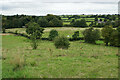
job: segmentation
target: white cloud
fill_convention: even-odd
[[[3,0],[5,1],[0,2],[0,6],[2,3],[2,14],[10,15],[15,14],[23,14],[38,15],[45,15],[49,13],[56,14],[106,14],[104,13],[109,14],[116,14],[118,13],[117,9],[118,11],[117,2],[119,0],[108,0],[104,1],[102,0],[98,0],[97,2],[99,2],[99,3],[72,3],[73,1],[76,2],[78,1],[81,2],[84,0],[33,0],[35,1],[31,0]],[[45,3],[47,2],[69,2],[67,3]],[[96,2],[96,1],[97,0],[86,0],[83,2],[90,2],[88,1],[95,2]],[[104,4],[98,1],[105,2]],[[113,3],[109,3],[109,2],[113,2]],[[114,3],[115,1],[117,3]]]

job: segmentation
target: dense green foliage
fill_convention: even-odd
[[[58,36],[58,32],[57,31],[53,29],[53,30],[50,31],[49,36],[49,40],[54,40],[54,38]]]
[[[73,35],[72,36],[73,39],[76,40],[79,38],[79,31],[75,31]]]
[[[87,27],[87,25],[85,19],[81,19],[80,21],[78,20],[72,23],[73,26],[76,27]]]
[[[36,38],[40,38],[42,35],[44,29],[37,24],[38,23],[32,22],[28,22],[30,23],[26,24],[27,28],[26,29],[26,33],[30,35],[31,35],[35,34]]]
[[[2,19],[2,23],[5,28],[21,28],[25,26],[25,24],[26,24],[31,21],[38,23],[41,27],[62,27],[60,26],[69,27],[73,27],[73,23],[75,23],[74,26],[77,27],[84,27],[88,26],[99,27],[104,27],[104,25],[109,24],[110,24],[114,27],[116,27],[120,26],[119,19],[118,21],[118,16],[116,15],[83,15],[85,14],[81,15],[58,15],[60,16],[56,15],[48,14],[45,16],[37,16],[21,15],[5,16],[3,14]],[[78,21],[81,21],[79,24]],[[86,24],[83,23],[87,22],[86,23]],[[84,24],[81,24],[82,23]]]
[[[56,48],[61,49],[59,48],[64,49],[68,49],[70,46],[69,40],[65,37],[63,36],[59,36],[55,38],[54,44]]]
[[[102,35],[104,39],[104,41],[106,44],[107,47],[110,41],[111,35],[113,31],[113,27],[109,25],[107,25],[103,27],[105,28],[102,29]]]
[[[96,43],[94,42],[100,38],[100,31],[98,29],[94,29],[92,26],[91,28],[87,29],[84,31],[83,32],[84,37],[85,41],[85,42],[90,43]]]
[[[2,33],[6,33],[6,29],[4,28],[2,28]]]
[[[118,27],[117,30],[113,30],[113,31],[110,38],[110,45],[113,46],[120,47],[120,27]]]
[[[42,27],[47,27],[49,24],[47,20],[45,19],[47,18],[39,18],[37,22],[38,22],[38,24]]]
[[[42,35],[44,29],[38,25],[38,24],[34,22],[31,22],[25,25],[27,26],[26,33],[30,35],[31,43],[32,48],[35,49],[36,49],[38,45],[37,44],[37,40],[35,39],[39,38],[40,39]]]

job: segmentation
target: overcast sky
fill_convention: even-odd
[[[5,15],[13,15],[18,14],[35,15],[39,15],[54,14],[58,15],[67,14],[117,14],[118,12],[118,1],[120,0],[0,0],[0,8],[1,6],[0,13],[1,13]]]

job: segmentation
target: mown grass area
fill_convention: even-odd
[[[116,55],[118,52],[118,48],[116,47],[112,47],[108,46],[91,44],[83,43],[85,41],[71,41],[70,43],[70,47],[68,50],[58,49],[55,48],[54,43],[53,41],[44,41],[38,40],[39,44],[38,48],[36,50],[32,50],[31,46],[30,45],[30,40],[26,38],[20,36],[10,35],[4,35],[6,36],[2,36],[2,53],[3,57],[2,64],[2,77],[5,78],[117,78],[118,76],[118,58]],[[103,42],[101,42],[101,41],[97,41],[98,44]],[[48,29],[44,31],[46,32],[50,30]],[[59,28],[59,31],[62,31],[62,29],[60,30]]]

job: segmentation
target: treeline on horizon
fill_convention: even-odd
[[[120,18],[118,14],[110,15],[111,14],[105,15],[83,15],[85,14],[81,15],[58,15],[48,14],[45,16],[36,16],[24,15],[20,15],[16,14],[18,15],[8,16],[2,15],[2,27],[7,29],[10,28],[21,28],[25,27],[27,23],[32,22],[38,23],[40,26],[41,27],[45,27],[43,28],[48,27],[83,27],[81,28],[88,27],[100,27],[98,28],[103,27],[106,25],[112,25],[114,28],[120,26]],[[69,23],[70,24],[65,24],[65,23]]]

